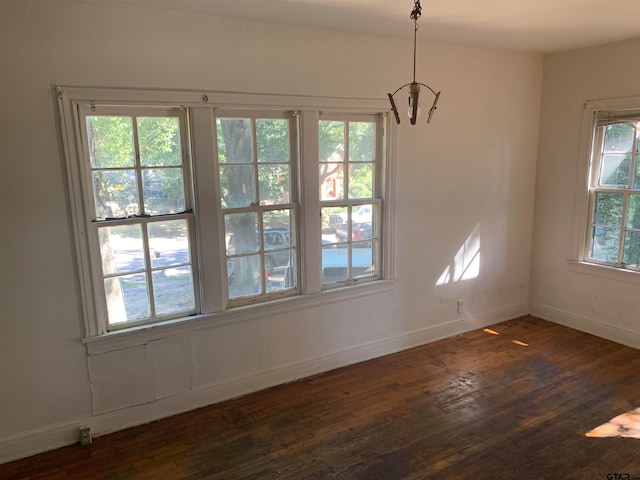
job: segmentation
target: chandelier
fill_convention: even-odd
[[[414,38],[413,61],[413,81],[398,88],[393,94],[388,93],[388,95],[395,118],[398,124],[400,124],[400,116],[394,100],[395,95],[404,88],[409,87],[409,91],[408,104],[409,104],[408,113],[412,125],[415,125],[420,114],[419,95],[421,86],[425,87],[432,92],[435,97],[432,105],[428,113],[427,123],[430,123],[436,108],[437,103],[441,92],[435,92],[432,88],[425,84],[416,82],[416,39],[418,27],[418,20],[422,13],[422,9],[420,4],[420,0],[414,0],[414,7],[410,14],[410,18],[414,21]]]

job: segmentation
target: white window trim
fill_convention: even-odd
[[[593,174],[594,151],[595,141],[594,129],[597,123],[598,111],[640,110],[640,97],[623,98],[586,101],[583,108],[577,171],[570,257],[568,261],[571,270],[577,273],[595,275],[603,278],[607,278],[626,282],[631,281],[640,283],[640,271],[618,267],[589,260],[588,255],[592,208],[590,191],[594,181]]]
[[[60,86],[57,91],[61,122],[62,140],[66,159],[69,190],[85,330],[84,342],[90,354],[144,343],[171,333],[176,335],[319,305],[329,302],[344,301],[367,295],[375,295],[395,288],[395,267],[393,242],[395,191],[395,126],[387,115],[382,123],[385,131],[383,137],[388,141],[384,147],[385,161],[382,173],[383,225],[381,240],[383,277],[379,280],[348,287],[322,291],[320,265],[304,265],[308,274],[301,281],[301,295],[224,310],[226,301],[223,288],[208,289],[217,295],[201,296],[204,314],[104,333],[96,319],[96,301],[91,284],[91,260],[84,220],[86,216],[78,159],[83,149],[76,114],[78,105],[88,103],[123,105],[181,106],[190,108],[194,175],[217,179],[215,163],[209,159],[197,161],[199,152],[210,151],[215,142],[213,109],[254,109],[291,110],[299,112],[300,118],[299,130],[301,149],[305,156],[300,161],[301,174],[307,184],[312,184],[314,172],[317,181],[317,123],[320,112],[354,114],[387,112],[388,105],[385,99],[362,99],[188,91],[68,87]],[[204,208],[215,209],[206,214],[217,221],[207,225],[197,220],[198,240],[210,247],[198,249],[200,263],[221,265],[224,257],[219,230],[222,219],[217,209],[218,187],[213,181],[210,188],[195,188],[195,201],[201,213]],[[321,254],[320,222],[304,220],[311,212],[320,210],[317,192],[301,191],[300,237],[301,251],[308,252],[299,261]],[[213,269],[200,269],[201,292],[207,284],[220,286],[222,279]]]

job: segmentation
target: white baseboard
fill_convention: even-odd
[[[579,315],[549,306],[540,304],[532,303],[530,307],[530,311],[531,315],[577,330],[638,349],[640,349],[640,331],[635,331],[606,323],[585,316]]]
[[[192,410],[284,383],[411,348],[525,315],[530,311],[527,303],[476,316],[471,313],[462,318],[417,330],[394,337],[364,344],[345,350],[277,367],[267,371],[242,377],[223,383],[208,386],[131,407],[62,423],[0,439],[0,464],[78,442],[78,429],[82,426],[89,426],[93,436],[99,436]]]
[[[82,421],[69,421],[37,429],[24,433],[0,439],[0,464],[40,453],[76,443],[79,441],[79,426],[83,425]]]

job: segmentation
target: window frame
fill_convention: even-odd
[[[57,92],[63,148],[66,159],[69,197],[78,271],[78,284],[85,327],[85,343],[90,354],[143,343],[168,334],[185,332],[259,318],[297,309],[321,305],[329,301],[341,301],[393,290],[395,282],[393,247],[393,217],[395,170],[395,127],[387,114],[387,102],[382,99],[358,99],[164,90],[93,88],[58,86]],[[200,314],[108,332],[96,319],[96,296],[91,279],[95,268],[89,246],[91,242],[84,220],[88,212],[84,194],[85,189],[79,162],[83,146],[78,123],[78,107],[95,103],[119,106],[179,107],[187,109],[190,135],[188,140],[191,158],[195,232],[198,249],[192,251],[193,262],[199,269]],[[223,218],[219,204],[220,194],[217,179],[215,123],[216,112],[228,110],[281,110],[294,112],[298,123],[299,153],[299,178],[303,179],[299,194],[298,244],[301,252],[298,264],[304,275],[299,277],[300,294],[285,298],[239,306],[230,305],[223,294],[226,277],[224,239],[220,235]],[[381,235],[381,277],[378,281],[324,291],[322,287],[320,265],[315,262],[321,255],[318,183],[318,122],[321,114],[377,114],[381,116],[384,159],[379,178],[383,221]],[[211,179],[206,186],[203,178]]]
[[[575,203],[575,214],[573,224],[573,237],[569,264],[575,272],[593,274],[618,280],[640,282],[640,266],[621,263],[624,256],[624,239],[627,228],[625,220],[627,215],[626,207],[629,196],[640,193],[640,189],[631,188],[632,176],[630,171],[629,185],[619,187],[599,186],[600,170],[602,166],[602,146],[605,140],[603,118],[608,116],[613,124],[625,120],[629,121],[634,120],[640,121],[640,97],[586,101],[583,110],[581,134]],[[623,195],[623,212],[621,220],[618,258],[620,262],[608,262],[590,257],[593,239],[592,230],[595,224],[596,193],[614,193]],[[639,164],[640,152],[636,151],[632,153],[630,169],[634,166],[634,156]],[[640,138],[636,138],[633,143],[635,148]]]

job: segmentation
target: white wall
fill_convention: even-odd
[[[588,158],[579,158],[579,153],[583,106],[586,100],[611,99],[640,95],[639,77],[640,69],[633,60],[640,46],[640,39],[598,47],[545,56],[537,182],[534,251],[532,266],[532,313],[542,317],[616,341],[640,348],[640,323],[637,318],[640,305],[637,281],[622,280],[596,274],[594,269],[578,269],[570,265],[573,218],[577,192],[584,186],[578,184],[578,168],[581,162],[588,162]]]
[[[411,42],[245,22],[196,15],[132,9],[72,1],[3,0],[0,4],[0,128],[2,231],[0,357],[0,462],[75,441],[78,425],[90,425],[97,434],[132,425],[278,383],[527,313],[542,64],[540,55],[429,44],[419,44],[418,79],[444,91],[432,125],[411,127],[406,120],[398,129],[395,252],[398,279],[394,289],[383,294],[220,326],[204,325],[200,330],[121,350],[88,356],[85,346],[64,161],[54,89],[55,85],[157,88],[379,98],[411,79]],[[460,279],[460,252],[478,260]],[[456,300],[465,299],[467,314],[456,314]],[[443,273],[448,267],[452,273],[446,282]]]

